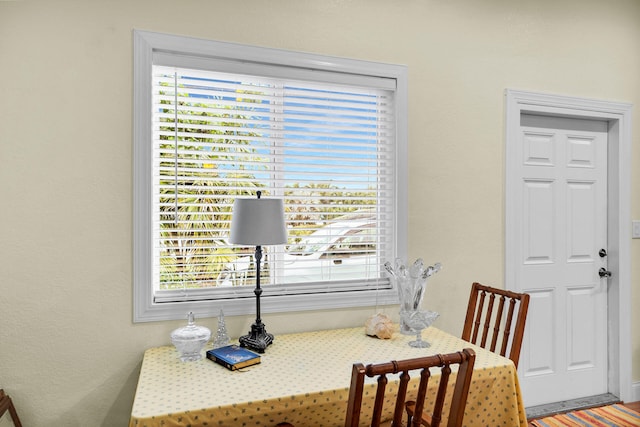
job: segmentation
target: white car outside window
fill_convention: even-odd
[[[375,277],[379,270],[376,254],[376,231],[375,224],[369,220],[332,223],[320,229],[305,237],[298,243],[289,247],[283,256],[284,267],[283,272],[282,284],[358,279]],[[218,286],[244,285],[250,270],[253,266],[253,256],[239,256],[235,261],[230,262],[219,276],[217,282]]]

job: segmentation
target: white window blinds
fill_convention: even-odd
[[[340,84],[333,73],[316,73],[317,80],[279,78],[270,73],[262,76],[154,65],[152,82],[153,206],[153,275],[156,302],[173,301],[182,298],[225,298],[252,294],[255,281],[252,248],[235,247],[227,242],[233,203],[235,197],[255,197],[257,189],[265,197],[284,198],[289,241],[287,245],[264,247],[261,284],[283,294],[365,289],[384,285],[380,265],[394,257],[395,130],[394,90],[371,83],[377,79],[363,77],[364,86],[353,84],[354,76],[348,75],[349,85]],[[295,70],[305,76],[315,74],[305,70]]]

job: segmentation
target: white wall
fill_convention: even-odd
[[[510,88],[627,102],[640,105],[640,3],[636,0],[404,0],[400,2],[373,0],[244,0],[0,1],[0,363],[0,381],[13,398],[26,426],[126,426],[144,349],[169,343],[169,334],[180,322],[132,324],[132,28],[369,60],[405,64],[409,66],[410,204],[410,258],[422,256],[428,262],[441,261],[446,268],[433,280],[426,296],[430,307],[443,313],[437,326],[459,335],[469,287],[474,279],[503,286],[504,89]],[[361,325],[375,309],[366,309],[263,316],[270,332],[274,334],[319,328]],[[246,332],[252,317],[227,317],[228,332],[235,337]],[[633,326],[633,380],[640,381],[640,333]],[[633,150],[633,193],[640,191],[640,150]],[[640,267],[633,267],[633,305],[640,306]],[[640,199],[633,197],[632,218],[640,218]],[[633,241],[632,258],[640,256],[640,241]],[[215,330],[215,319],[202,319],[202,323]],[[633,325],[640,324],[639,310],[634,311]],[[176,9],[193,11],[188,19]],[[640,143],[637,129],[633,145]]]

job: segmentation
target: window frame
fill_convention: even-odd
[[[214,300],[198,300],[158,303],[154,302],[152,250],[152,191],[151,175],[152,168],[151,89],[153,53],[220,58],[283,65],[294,68],[311,69],[365,76],[392,78],[396,80],[396,186],[395,205],[397,221],[394,225],[396,257],[406,259],[407,247],[408,192],[407,155],[408,136],[407,129],[407,66],[380,63],[208,40],[143,31],[133,30],[134,59],[133,114],[133,210],[133,322],[143,322],[176,319],[183,319],[190,310],[199,318],[217,316],[222,307],[226,315],[247,315],[255,312],[255,299],[252,294],[234,298]],[[263,293],[261,300],[261,312],[266,313],[345,308],[394,304],[398,301],[396,289],[387,286],[383,289],[287,295],[271,295],[267,292]]]

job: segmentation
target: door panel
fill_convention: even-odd
[[[569,263],[580,262],[586,262],[590,263],[594,262],[592,255],[594,246],[596,242],[596,225],[595,205],[597,196],[595,186],[593,182],[570,182],[567,183],[567,213],[568,217],[567,238],[567,258]]]
[[[518,263],[517,276],[523,291],[531,295],[520,373],[523,396],[527,406],[573,399],[607,392],[606,281],[599,277],[598,269],[606,266],[606,259],[598,257],[598,251],[606,246],[607,202],[607,122],[530,115],[522,114],[520,131],[521,163],[519,170],[522,190],[517,203],[521,210],[519,216],[520,244],[516,245]]]
[[[523,247],[524,255],[524,263],[529,264],[552,263],[554,259],[553,250],[553,241],[552,237],[556,229],[555,225],[554,206],[554,183],[551,181],[539,181],[525,180],[524,187],[524,231],[523,229],[524,237]],[[551,233],[539,233],[538,230],[549,230]]]
[[[527,375],[531,377],[552,374],[555,369],[553,357],[555,344],[554,335],[549,333],[552,329],[555,322],[554,319],[555,314],[554,305],[555,298],[553,294],[555,290],[549,289],[547,290],[539,289],[530,293],[529,313],[532,312],[536,313],[537,321],[533,322],[528,318],[523,344],[523,349],[530,349],[536,346],[541,346],[546,349],[552,349],[552,351],[528,351],[521,353],[521,359],[520,366],[526,366]]]

